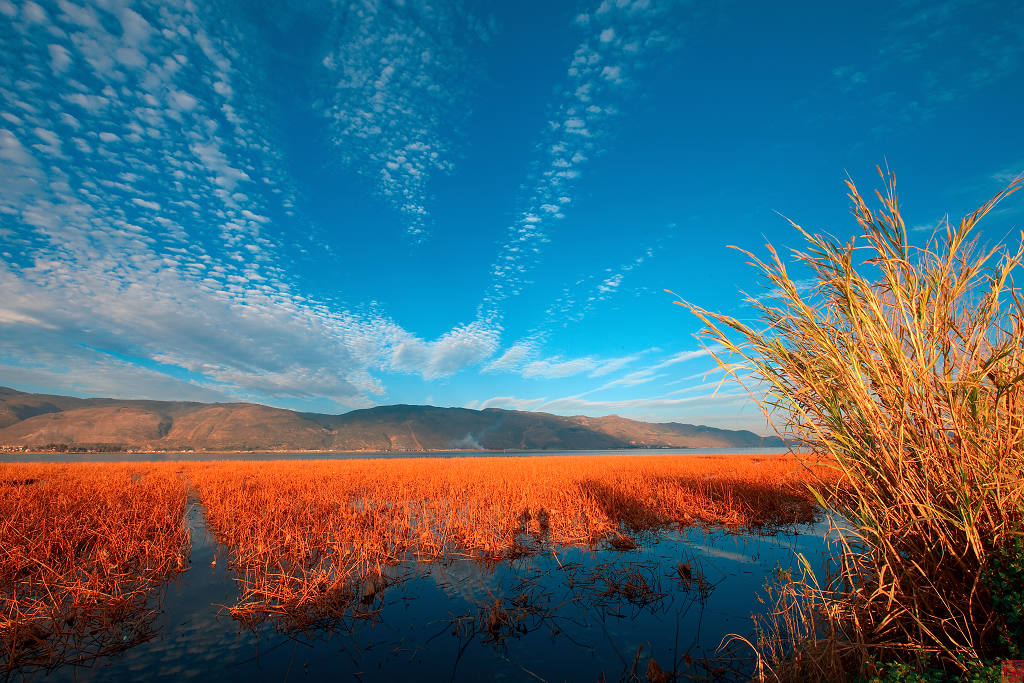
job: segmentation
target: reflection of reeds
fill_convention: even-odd
[[[850,196],[863,241],[845,243],[803,232],[808,249],[793,256],[814,278],[810,292],[798,286],[773,248],[767,261],[750,256],[772,291],[751,303],[761,319],[755,325],[690,306],[707,324],[707,336],[732,354],[721,362],[731,374],[766,392],[765,414],[785,420],[784,430],[818,456],[836,464],[840,487],[822,487],[823,501],[838,520],[848,520],[851,532],[837,535],[842,567],[835,583],[819,585],[805,561],[803,577],[786,583],[762,652],[778,677],[843,680],[869,660],[896,660],[922,670],[935,665],[962,676],[969,661],[1008,655],[1006,633],[1021,620],[1019,597],[1015,609],[998,608],[1003,598],[1021,594],[1019,575],[992,576],[992,559],[1011,554],[1013,537],[1024,533],[1024,296],[1011,280],[1024,255],[1024,249],[979,251],[973,237],[976,223],[1002,198],[1020,186],[1020,179],[957,225],[947,225],[921,249],[910,247],[891,177],[879,211],[871,211],[850,182]]]
[[[623,456],[319,461],[281,461],[270,463],[192,463],[185,468],[206,506],[208,523],[220,541],[231,549],[231,561],[241,580],[242,598],[234,610],[235,616],[286,615],[297,621],[322,619],[324,605],[336,604],[340,610],[371,578],[388,576],[386,569],[408,560],[428,561],[453,558],[508,559],[556,545],[585,545],[603,542],[623,550],[635,543],[633,535],[676,525],[696,523],[751,527],[810,520],[816,507],[804,486],[813,474],[790,457],[704,456]]]
[[[185,484],[164,467],[160,471],[141,465],[38,465],[6,464],[0,468],[0,671],[46,668],[71,661],[81,661],[125,648],[149,636],[149,624],[153,615],[147,604],[157,583],[184,568],[189,536],[184,524]]]

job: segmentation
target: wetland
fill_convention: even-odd
[[[224,680],[318,678],[460,680],[603,680],[743,679],[751,674],[752,653],[740,640],[720,647],[730,634],[754,638],[751,615],[766,608],[759,601],[762,585],[780,570],[794,569],[798,552],[819,566],[825,560],[827,532],[805,483],[824,477],[782,454],[668,455],[601,456],[69,463],[7,463],[0,465],[0,503],[4,517],[0,583],[2,652],[0,663],[7,679],[57,680],[194,679],[214,674]]]

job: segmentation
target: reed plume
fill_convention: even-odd
[[[871,210],[852,182],[846,182],[860,234],[847,241],[810,233],[791,222],[806,242],[791,254],[797,268],[810,272],[813,287],[795,279],[771,244],[765,260],[744,251],[770,291],[748,299],[758,321],[749,323],[678,300],[705,323],[704,339],[726,349],[715,356],[722,368],[759,397],[761,408],[779,433],[798,444],[805,457],[829,461],[839,474],[837,484],[817,487],[818,500],[845,531],[833,536],[838,550],[836,575],[820,585],[810,570],[784,584],[760,647],[762,678],[843,680],[875,661],[898,661],[913,668],[935,667],[961,673],[969,662],[999,656],[999,636],[1007,627],[1007,615],[997,608],[989,571],[993,558],[1005,552],[1024,529],[1024,300],[1013,282],[1024,248],[979,247],[977,223],[1002,200],[1020,187],[1021,178],[955,225],[946,220],[923,247],[911,246],[896,194],[894,176],[878,170],[884,185],[878,210]]]

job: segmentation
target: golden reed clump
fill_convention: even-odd
[[[683,303],[706,323],[706,338],[726,348],[718,360],[731,375],[765,396],[761,407],[787,437],[796,438],[813,457],[835,463],[839,486],[820,487],[821,502],[847,530],[838,536],[838,574],[821,586],[806,565],[803,577],[784,587],[760,647],[763,678],[840,681],[857,674],[870,659],[960,671],[970,662],[994,656],[1006,615],[999,613],[985,577],[994,558],[1007,551],[1024,530],[1024,301],[1012,278],[1024,254],[1024,244],[1014,252],[1001,247],[979,250],[975,226],[997,203],[1020,187],[1020,179],[956,225],[946,221],[923,247],[911,247],[890,174],[878,211],[871,210],[851,182],[847,186],[861,234],[846,242],[800,230],[807,250],[792,253],[801,270],[812,274],[813,288],[796,282],[773,247],[766,262],[746,252],[771,291],[749,301],[758,315],[750,324]]]

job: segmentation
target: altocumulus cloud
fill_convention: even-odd
[[[452,374],[464,367],[479,363],[494,354],[498,343],[498,332],[492,328],[475,323],[450,330],[433,342],[428,342],[397,329],[392,342],[391,368],[395,370],[418,373],[426,379],[434,379]]]
[[[69,2],[12,4],[0,0],[0,38],[20,67],[0,71],[0,247],[4,256],[0,269],[0,358],[5,375],[28,384],[51,384],[59,374],[82,392],[140,392],[152,396],[187,398],[260,397],[326,397],[345,407],[366,405],[385,391],[374,371],[415,372],[429,378],[447,375],[494,352],[494,333],[471,325],[458,327],[434,341],[419,340],[383,315],[356,314],[304,297],[288,283],[268,214],[288,210],[290,201],[274,166],[276,158],[258,118],[235,94],[252,87],[234,34],[209,29],[209,21],[192,2],[104,3],[102,8]]]
[[[419,337],[378,310],[360,311],[306,296],[293,277],[278,221],[294,212],[293,192],[260,103],[268,86],[246,57],[254,47],[246,36],[206,5],[180,0],[86,4],[67,0],[15,3],[0,0],[0,40],[20,68],[0,70],[0,311],[0,370],[25,385],[55,386],[61,376],[81,393],[135,393],[170,398],[328,399],[348,408],[369,405],[387,396],[381,373],[413,374],[431,381],[489,361],[501,348],[501,302],[524,286],[524,274],[568,205],[588,160],[601,153],[636,76],[654,56],[673,46],[658,27],[677,3],[646,0],[602,2],[575,19],[583,38],[574,52],[537,148],[537,159],[516,218],[502,243],[475,322],[457,324],[434,338]],[[335,3],[327,28],[331,46],[316,68],[326,75],[322,114],[331,124],[338,154],[405,218],[410,238],[421,241],[429,228],[429,178],[449,171],[459,151],[454,141],[472,74],[465,41],[487,41],[489,32],[457,3],[438,6],[413,0],[401,10],[370,0],[359,4]],[[613,358],[544,356],[543,330],[512,345],[483,369],[537,379],[608,376],[636,361],[643,353]],[[547,320],[580,316],[620,290],[629,274],[653,254],[651,249],[584,282],[580,297],[556,301]]]
[[[533,173],[535,182],[523,190],[529,199],[508,231],[492,270],[493,284],[485,297],[484,310],[491,318],[498,315],[497,305],[506,298],[517,295],[525,284],[525,275],[535,262],[554,224],[564,218],[583,170],[589,160],[601,153],[624,98],[631,91],[634,77],[658,54],[675,47],[676,43],[662,30],[667,16],[680,4],[674,0],[604,0],[591,11],[579,14],[574,21],[586,36],[573,53],[565,78],[564,93],[554,107],[551,117],[537,147],[538,157]],[[608,293],[619,285],[608,282]]]
[[[501,303],[521,292],[526,283],[526,273],[534,266],[554,226],[567,215],[578,181],[588,162],[603,151],[623,102],[634,86],[633,80],[653,59],[679,45],[662,30],[667,17],[681,5],[674,0],[604,0],[573,20],[584,37],[572,54],[561,93],[537,145],[537,157],[531,175],[532,181],[522,189],[528,199],[509,228],[491,270],[492,281],[481,305],[481,319],[496,327],[502,323]],[[546,310],[543,324],[515,342],[483,369],[487,372],[514,372],[528,378],[560,378],[588,372],[595,377],[620,369],[634,358],[539,358],[552,326],[579,322],[592,308],[616,294],[628,274],[653,256],[660,242],[615,269],[608,268],[595,285],[593,275],[566,288]]]
[[[338,152],[347,163],[371,182],[379,195],[403,215],[409,236],[417,241],[424,239],[428,229],[427,184],[432,175],[452,170],[454,129],[468,111],[464,98],[471,63],[467,50],[472,40],[485,41],[489,33],[460,2],[440,3],[410,0],[399,9],[384,1],[350,2],[339,0],[332,33],[334,46],[322,60],[332,87],[326,116],[333,122]]]

